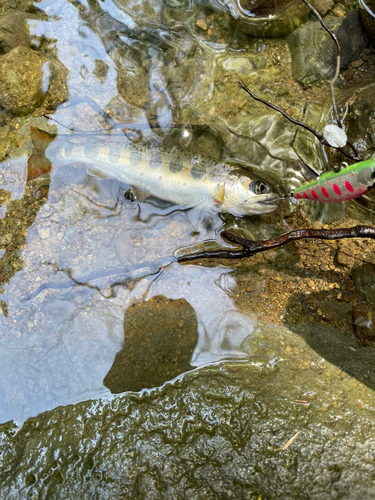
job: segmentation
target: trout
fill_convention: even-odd
[[[196,206],[218,212],[230,213],[237,216],[256,214],[264,214],[274,211],[279,207],[280,197],[264,180],[241,168],[207,159],[197,155],[193,157],[178,150],[171,151],[128,144],[107,142],[78,144],[59,138],[48,136],[35,127],[31,127],[33,143],[37,151],[29,160],[29,179],[43,172],[38,165],[43,164],[56,166],[70,164],[85,164],[93,175],[115,178],[131,186],[131,196],[133,200],[141,201],[151,195],[163,200],[183,206]],[[50,143],[46,147],[46,138]]]

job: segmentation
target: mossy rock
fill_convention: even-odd
[[[18,115],[25,115],[33,112],[36,108],[42,104],[45,94],[43,87],[43,66],[48,64],[46,58],[35,51],[27,47],[19,46],[0,58],[0,105]]]

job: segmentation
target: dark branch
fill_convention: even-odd
[[[283,234],[277,238],[266,240],[252,241],[227,231],[222,231],[221,236],[233,243],[241,245],[241,249],[231,249],[227,250],[223,249],[208,251],[185,255],[177,258],[177,262],[189,262],[206,258],[235,259],[240,259],[251,256],[257,253],[280,247],[292,241],[309,238],[316,239],[330,240],[350,238],[370,238],[375,239],[375,228],[360,225],[352,228],[343,228],[326,230],[312,229],[302,229]]]
[[[335,74],[333,78],[330,82],[330,87],[331,99],[335,115],[336,120],[339,127],[342,128],[342,124],[340,118],[336,105],[334,93],[334,84],[338,77],[340,69],[340,65],[341,47],[336,36],[328,27],[324,22],[318,11],[306,0],[302,0],[305,4],[315,15],[318,19],[323,28],[325,29],[336,45],[338,53],[337,54],[336,65],[336,69]]]
[[[246,91],[253,99],[262,103],[274,110],[278,112],[292,123],[305,129],[311,133],[320,141],[322,145],[332,147],[326,140],[323,136],[306,124],[294,119],[285,112],[273,104],[255,95],[242,81],[238,81],[238,82],[242,89]],[[347,143],[355,153],[355,157],[354,158],[349,155],[341,148],[336,148],[347,158],[356,161],[361,161],[362,159],[360,155],[354,147],[348,142]]]

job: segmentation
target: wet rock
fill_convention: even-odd
[[[109,69],[109,67],[105,62],[100,59],[95,59],[95,68],[93,72],[94,75],[103,83],[106,79],[107,73]]]
[[[359,3],[360,9],[359,7],[359,12],[365,29],[372,40],[375,41],[375,0],[361,0]]]
[[[375,340],[375,311],[372,310],[365,306],[355,306],[353,309],[353,322],[355,333],[359,340],[365,343],[371,340]]]
[[[0,498],[39,498],[70,499],[75,490],[81,500],[96,498],[257,498],[274,499],[278,498],[320,500],[333,490],[335,498],[350,499],[374,498],[373,421],[374,352],[370,349],[361,347],[332,328],[307,327],[303,337],[284,329],[269,327],[262,329],[262,338],[248,340],[254,353],[250,363],[224,363],[187,373],[179,379],[152,390],[116,396],[57,408],[30,419],[19,429],[12,421],[0,426],[0,437],[4,451],[0,465]],[[280,450],[298,431],[302,431],[285,451]],[[340,369],[341,363],[350,369],[348,375]],[[300,404],[301,399],[310,402],[308,407]],[[354,379],[357,374],[365,383]]]
[[[365,158],[375,151],[375,86],[369,86],[362,91],[355,99],[351,106],[348,123],[348,139],[358,150]]]
[[[228,71],[232,72],[241,73],[246,75],[253,71],[254,67],[250,60],[244,57],[239,57],[235,58],[232,57],[225,59],[222,64],[224,68]]]
[[[252,36],[258,36],[277,37],[291,33],[305,18],[308,14],[309,10],[303,3],[295,0],[230,0],[224,3],[226,8],[237,21],[241,29]],[[223,10],[223,4],[217,0],[211,0],[210,5],[217,10]]]
[[[351,104],[347,128],[348,136],[348,141],[352,143],[360,153],[365,160],[375,153],[375,86],[371,85],[365,85],[365,88],[359,94]],[[371,190],[355,201],[372,210],[375,208],[375,190]]]
[[[30,47],[31,41],[29,28],[27,20],[31,18],[35,20],[36,16],[17,11],[10,11],[5,17],[0,20],[0,55],[10,52],[13,49],[20,46]]]
[[[185,299],[169,300],[163,296],[156,296],[147,301],[133,304],[127,310],[124,321],[124,347],[117,355],[111,368],[104,380],[104,384],[114,393],[120,393],[128,390],[133,391],[159,386],[166,381],[192,369],[190,364],[191,356],[196,346],[198,338],[196,313],[192,307]]]
[[[298,81],[304,84],[308,84],[325,79],[329,79],[334,76],[336,64],[337,50],[335,45],[326,32],[317,21],[305,25],[293,32],[287,39],[292,59],[292,74]],[[357,61],[364,47],[363,32],[357,11],[354,10],[349,12],[346,17],[338,18],[329,17],[325,19],[326,24],[336,35],[342,48],[341,59],[341,70],[347,69],[352,61]]]
[[[315,300],[315,305],[319,308],[325,316],[330,318],[334,322],[340,321],[344,320],[349,313],[352,309],[352,305],[346,303],[336,302],[324,300],[325,301]]]
[[[353,275],[354,287],[358,294],[370,304],[374,304],[375,290],[375,267],[370,264],[362,264],[361,266],[353,269]]]
[[[28,114],[42,104],[44,98],[43,85],[43,65],[48,62],[43,56],[27,47],[17,47],[4,56],[0,58],[0,103],[3,107],[8,108],[14,113],[19,115]]]
[[[315,0],[314,2],[314,6],[319,13],[324,16],[325,15],[326,15],[328,11],[332,9],[335,5],[334,1],[332,0]]]

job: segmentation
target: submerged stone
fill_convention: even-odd
[[[225,10],[230,12],[242,30],[252,36],[259,36],[276,37],[288,34],[298,27],[308,14],[309,10],[303,3],[298,0],[230,0],[225,3]],[[217,10],[223,10],[223,3],[216,0],[211,0],[210,5]]]
[[[18,115],[29,114],[42,104],[45,95],[43,91],[43,65],[47,62],[46,58],[30,48],[21,46],[14,49],[0,59],[0,103],[4,108],[9,109],[14,113]]]
[[[10,52],[13,49],[20,46],[30,47],[31,43],[30,32],[27,20],[36,18],[35,15],[17,11],[10,11],[5,17],[0,20],[0,55]]]
[[[317,81],[333,78],[336,68],[337,50],[336,46],[327,33],[321,26],[318,20],[315,22],[309,23],[294,31],[287,39],[292,61],[292,74],[298,81],[304,84],[310,84]],[[342,49],[340,65],[341,70],[347,69],[352,61],[358,60],[364,46],[363,32],[357,11],[354,10],[349,12],[346,17],[338,18],[329,17],[325,19],[327,25],[337,37]]]

